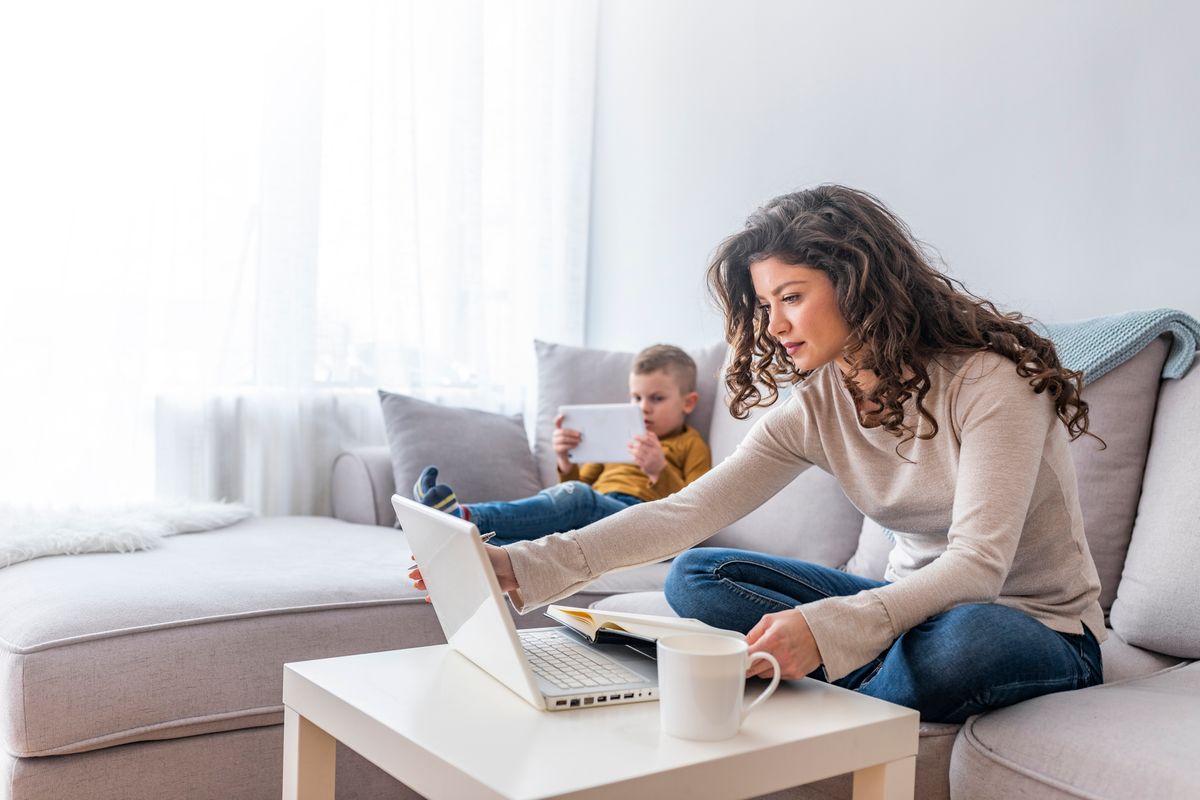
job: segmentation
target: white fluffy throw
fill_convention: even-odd
[[[211,530],[224,527],[250,516],[250,510],[240,504],[208,503],[161,503],[101,508],[75,508],[63,510],[45,510],[0,506],[0,568],[42,556],[102,552],[129,552],[155,548],[165,536]]]

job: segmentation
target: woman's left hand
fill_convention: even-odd
[[[822,661],[820,653],[807,621],[799,609],[788,610],[764,615],[746,637],[750,653],[765,651],[774,656],[779,661],[782,679],[797,679],[805,677],[819,666]],[[765,660],[758,660],[748,669],[747,676],[771,677],[773,666]]]

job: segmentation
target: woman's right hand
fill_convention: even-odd
[[[503,547],[496,546],[484,543],[484,548],[498,581],[501,590],[505,592],[515,591],[519,588],[512,565],[511,559]],[[414,582],[415,589],[426,590],[426,586],[418,566],[414,565],[407,576]],[[424,601],[431,602],[427,595]]]
[[[565,416],[560,414],[554,420],[555,429],[553,435],[552,442],[559,472],[565,474],[571,471],[572,465],[569,459],[569,452],[578,446],[581,440],[581,432],[577,430],[564,428],[562,426]]]
[[[505,548],[485,543],[485,550],[497,578],[501,591],[507,592],[519,590],[519,586],[516,578],[511,559]]]

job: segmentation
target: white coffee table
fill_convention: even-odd
[[[285,735],[283,793],[284,800],[330,800],[334,795],[335,741],[340,741],[422,795],[432,799],[449,798],[715,798],[750,797],[853,771],[855,800],[912,800],[918,739],[917,712],[812,680],[788,682],[750,716],[737,737],[721,742],[688,742],[660,734],[658,703],[651,702],[557,712],[538,711],[445,645],[287,664],[284,673]],[[748,692],[758,692],[762,686],[753,681]]]

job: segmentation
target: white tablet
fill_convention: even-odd
[[[559,408],[559,413],[564,415],[563,427],[578,430],[582,434],[580,444],[569,453],[569,460],[574,464],[597,463],[635,463],[627,449],[629,441],[636,435],[644,433],[645,427],[640,407],[632,403],[615,404],[565,405]]]

